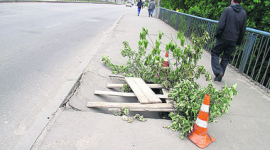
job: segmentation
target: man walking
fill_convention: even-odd
[[[149,16],[150,17],[151,16],[152,17],[155,7],[155,2],[152,0],[150,0],[150,2],[148,6]]]
[[[224,76],[226,68],[231,59],[231,55],[237,45],[240,45],[243,39],[245,31],[246,31],[246,26],[247,16],[245,11],[240,4],[243,0],[232,0],[231,5],[224,10],[219,20],[215,36],[217,39],[216,43],[214,47],[211,52],[211,64],[213,72],[215,76],[214,81],[222,82],[221,81],[223,76]],[[219,56],[223,53],[222,58],[220,63],[219,61]]]

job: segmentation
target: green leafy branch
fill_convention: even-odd
[[[133,117],[132,118],[129,114],[129,109],[125,107],[121,107],[123,108],[120,108],[120,110],[115,112],[115,116],[122,116],[122,119],[127,122],[130,123],[131,123],[135,120],[142,121],[140,122],[144,122],[147,120],[142,116],[144,115],[137,114]]]
[[[171,40],[166,46],[165,50],[163,52],[167,51],[171,52],[173,56],[173,60],[176,60],[176,62],[171,64],[169,68],[163,68],[164,59],[161,55],[162,50],[160,47],[162,43],[161,41],[164,34],[160,32],[158,37],[154,42],[150,42],[153,44],[150,53],[148,47],[149,43],[147,37],[152,40],[150,37],[146,28],[144,28],[140,34],[140,39],[138,43],[138,51],[132,50],[127,41],[123,41],[124,48],[121,52],[121,56],[129,58],[125,65],[119,65],[113,64],[108,56],[102,56],[102,62],[106,65],[112,70],[114,74],[123,73],[124,76],[133,77],[138,77],[142,78],[145,82],[152,83],[158,83],[163,85],[167,89],[171,88],[178,83],[185,79],[191,80],[199,78],[201,74],[205,74],[207,81],[211,80],[210,73],[206,72],[204,66],[197,65],[198,60],[200,59],[203,52],[203,46],[209,38],[207,31],[202,37],[196,37],[192,38],[192,46],[185,43],[185,38],[183,34],[179,32],[178,33],[177,39],[180,40],[179,45],[175,41]]]
[[[190,134],[196,121],[198,115],[206,93],[210,95],[210,105],[209,122],[213,122],[215,117],[219,117],[225,113],[228,113],[229,106],[233,98],[233,96],[237,94],[236,87],[236,83],[234,86],[230,87],[225,86],[222,90],[218,90],[214,88],[212,84],[210,84],[205,88],[200,88],[196,82],[185,80],[174,87],[172,91],[169,93],[169,97],[176,102],[175,105],[177,112],[168,114],[172,119],[172,124],[167,127],[175,131],[181,131],[181,138]]]

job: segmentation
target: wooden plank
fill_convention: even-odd
[[[87,107],[94,108],[92,107],[99,108],[120,108],[125,107],[131,109],[171,109],[173,108],[171,104],[165,103],[149,104],[132,103],[115,103],[99,102],[88,102],[87,105]]]
[[[162,90],[163,94],[168,96],[169,92],[167,89],[162,88]]]
[[[161,84],[146,84],[150,87],[148,88],[155,89],[162,89],[163,88]]]
[[[162,88],[162,91],[165,96],[166,94],[167,99],[166,97],[166,103],[170,103],[170,101],[168,97],[169,91],[166,89]]]
[[[126,77],[125,79],[131,88],[133,92],[134,92],[138,99],[141,104],[146,104],[150,103],[150,102],[143,92],[141,88],[139,87],[133,79],[132,77]]]
[[[150,87],[148,88],[155,89],[162,89],[163,88],[161,84],[146,84]],[[107,84],[107,88],[121,88],[123,85],[124,84]]]
[[[131,97],[135,97],[137,96],[133,93],[120,92],[106,91],[100,91],[96,90],[95,89],[94,94],[100,95],[104,95],[117,96]]]
[[[95,89],[94,94],[98,95],[102,95],[117,96],[131,97],[135,97],[137,96],[133,93],[120,92],[108,91],[102,91],[96,90]],[[165,95],[159,94],[155,95],[160,98],[166,99],[168,97]]]
[[[161,99],[167,99],[169,97],[166,95],[160,94],[156,94],[157,97]]]
[[[142,107],[141,109],[137,108],[138,109],[129,109],[129,111],[149,111],[154,112],[152,111],[157,112],[172,112],[176,111],[176,110],[172,108],[170,109],[159,109],[145,108],[143,109]],[[119,108],[108,108],[108,110],[113,111],[118,111],[121,109]]]
[[[141,78],[133,78],[133,79],[137,84],[141,90],[147,98],[150,103],[162,103],[162,102],[156,95],[146,84]],[[135,95],[136,95],[136,94],[134,91]]]

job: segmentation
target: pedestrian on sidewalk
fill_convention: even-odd
[[[231,59],[231,55],[232,53],[235,49],[236,45],[240,45],[243,39],[246,28],[247,16],[245,11],[241,5],[239,4],[243,1],[241,0],[231,0],[231,5],[224,10],[219,20],[215,36],[217,40],[214,47],[211,52],[211,65],[213,72],[215,76],[214,81],[222,82],[221,81],[223,76],[224,76],[226,68]],[[223,54],[221,60],[221,62],[219,62],[220,56],[222,52]]]
[[[150,17],[151,16],[152,17],[155,7],[155,2],[152,0],[150,0],[150,2],[148,6],[149,16]]]
[[[137,3],[138,9],[138,17],[140,14],[140,12],[143,4],[141,0]]]

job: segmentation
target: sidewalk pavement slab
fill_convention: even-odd
[[[112,31],[107,39],[100,48],[86,69],[82,78],[80,86],[75,94],[69,101],[69,105],[77,110],[71,109],[70,107],[60,108],[53,121],[49,124],[32,149],[48,150],[60,149],[71,150],[142,150],[146,149],[151,150],[164,150],[171,149],[196,150],[200,149],[187,138],[180,140],[180,132],[174,132],[164,127],[172,124],[171,120],[161,119],[156,112],[138,112],[148,120],[145,122],[136,121],[132,123],[124,122],[120,116],[114,116],[113,112],[105,109],[89,108],[85,107],[87,102],[137,102],[137,98],[128,98],[112,96],[98,96],[93,94],[95,90],[110,90],[105,87],[109,83],[123,83],[118,79],[110,76],[113,72],[101,62],[101,53],[105,56],[109,56],[114,64],[124,64],[127,60],[121,56],[120,52],[123,48],[123,41],[128,41],[132,49],[137,49],[137,45],[139,40],[139,34],[142,30],[142,27],[146,27],[149,31],[150,36],[154,42],[158,35],[159,30],[169,37],[176,39],[177,31],[157,18],[148,17],[147,10],[143,9],[140,16],[137,16],[135,7],[134,12],[123,16]],[[252,82],[247,79],[232,68],[228,67],[222,82],[213,82],[216,89],[221,89],[226,84],[231,87],[236,82],[238,94],[234,98],[229,109],[229,113],[217,119],[217,123],[208,123],[208,133],[216,139],[216,142],[209,145],[206,149],[211,150],[227,150],[231,149],[240,150],[252,150],[257,149],[264,150],[268,150],[270,146],[270,99],[269,94],[262,91]],[[212,74],[210,62],[210,53],[205,51],[199,64],[204,66]],[[202,77],[197,81],[203,86],[208,86]],[[170,40],[165,38],[165,43]],[[135,114],[137,112],[132,112],[131,116]]]

